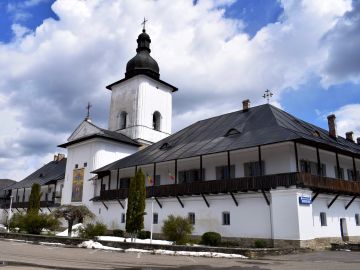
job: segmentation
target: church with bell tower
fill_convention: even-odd
[[[61,204],[85,204],[96,213],[91,200],[94,194],[95,181],[90,181],[94,176],[91,172],[105,165],[130,155],[170,135],[172,123],[172,94],[178,89],[160,78],[160,71],[158,63],[150,55],[150,37],[146,32],[144,19],[142,32],[137,39],[136,55],[128,61],[124,78],[105,87],[111,91],[110,111],[107,130],[98,126],[92,122],[89,114],[90,104],[87,105],[88,112],[87,116],[71,135],[66,143],[58,146],[67,149],[67,161],[63,191]],[[102,184],[99,188],[103,188]]]
[[[124,78],[105,87],[111,91],[111,99],[109,121],[109,130],[119,132],[140,143],[145,145],[149,145],[162,139],[171,134],[172,116],[172,93],[178,90],[177,88],[160,79],[159,67],[157,62],[150,55],[151,50],[150,47],[151,40],[144,27],[141,34],[138,36],[136,54],[127,64],[126,69],[125,78]]]

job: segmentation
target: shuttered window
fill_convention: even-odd
[[[179,183],[189,183],[202,180],[201,179],[200,174],[200,169],[191,169],[193,170],[179,171],[179,174],[178,172]],[[205,179],[205,169],[203,169],[202,178]]]
[[[263,161],[261,161],[261,172],[260,169],[260,163],[257,161],[252,162],[244,163],[244,173],[245,177],[249,177],[256,176],[264,175],[265,173],[265,162]]]
[[[327,226],[327,219],[326,214],[325,212],[321,212],[320,215],[320,220],[321,226]]]
[[[319,175],[318,170],[318,164],[319,163],[306,160],[300,160],[300,168],[301,172],[305,172],[310,173],[314,175]],[[322,163],[321,162],[320,169],[320,176],[326,176],[326,165]]]
[[[220,180],[231,179],[235,178],[235,165],[231,165],[230,168],[230,176],[229,178],[228,166],[222,166],[216,167],[216,180]]]

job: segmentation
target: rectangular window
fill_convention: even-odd
[[[244,173],[245,177],[250,177],[264,175],[265,173],[265,162],[263,161],[261,161],[261,170],[260,167],[260,163],[257,161],[253,161],[255,162],[250,162],[244,163]]]
[[[335,177],[339,179],[344,179],[344,169],[340,167],[340,169],[339,171],[337,166],[334,167],[335,173]]]
[[[319,175],[318,168],[318,164],[319,163],[306,160],[300,160],[300,168],[301,172],[305,172],[310,173],[314,175],[326,176],[326,165],[321,163],[320,168],[320,173]]]
[[[120,178],[120,189],[125,189],[129,188],[130,182],[130,178]]]
[[[78,167],[78,164],[75,164],[75,169],[79,168]]]
[[[200,181],[201,179],[200,169],[191,169],[193,170],[179,171],[178,175],[179,183],[189,183],[197,181]],[[205,169],[203,169],[202,175],[202,179],[205,179]]]
[[[192,212],[188,214],[188,217],[190,224],[195,225],[195,213]]]
[[[356,175],[354,174],[354,170],[350,169],[347,169],[348,180],[350,180],[354,181],[359,180],[360,174],[359,176],[360,171],[356,171]]]
[[[124,212],[123,214],[122,212],[121,219],[121,223],[125,223],[125,217],[126,217]]]
[[[153,224],[158,224],[158,213],[153,213]]]
[[[235,165],[231,165],[230,168],[230,178],[229,175],[229,170],[228,166],[222,166],[216,167],[216,180],[220,180],[231,179],[235,178]]]
[[[327,221],[326,214],[325,212],[321,212],[320,215],[320,220],[321,226],[327,226]]]
[[[230,225],[230,212],[223,212],[222,215],[222,220],[223,218],[222,223],[224,225]]]
[[[355,214],[355,220],[356,226],[360,226],[360,215],[359,214]]]
[[[84,167],[87,167],[87,162],[85,162],[84,165]]]
[[[105,190],[106,188],[106,184],[102,184],[101,186],[101,190]]]

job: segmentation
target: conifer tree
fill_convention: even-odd
[[[146,195],[145,180],[145,176],[141,168],[136,171],[135,177],[131,179],[130,184],[128,198],[128,206],[126,216],[126,231],[129,233],[136,234],[141,231],[144,227],[144,219],[145,203]]]
[[[28,207],[27,212],[29,214],[38,214],[40,209],[40,202],[42,194],[41,191],[41,187],[38,183],[34,183],[32,186],[31,190],[31,194],[30,194]]]

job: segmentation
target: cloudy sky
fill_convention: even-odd
[[[343,135],[347,131],[353,130],[360,137],[360,0],[340,0],[164,0],[0,0],[0,177],[20,180],[37,168],[50,161],[54,154],[63,150],[55,147],[65,141],[74,129],[84,118],[87,101],[93,103],[92,118],[95,124],[106,127],[109,108],[110,92],[105,89],[105,85],[123,78],[127,61],[134,56],[137,36],[141,30],[141,21],[144,16],[149,20],[147,30],[152,40],[152,56],[159,62],[161,78],[179,88],[173,97],[173,132],[195,121],[215,115],[240,109],[242,99],[250,98],[253,106],[266,102],[262,97],[265,90],[270,89],[274,94],[271,103],[305,120],[325,128],[327,124],[326,115],[336,113],[339,133]]]

